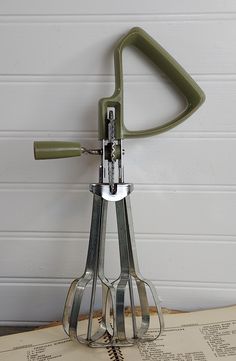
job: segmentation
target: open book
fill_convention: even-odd
[[[96,349],[72,342],[65,334],[61,325],[34,331],[7,336],[0,337],[0,361],[48,361],[52,360],[69,361],[107,361],[111,360],[116,361],[122,360],[137,361],[203,361],[236,360],[236,306],[224,308],[200,311],[188,313],[168,314],[164,315],[165,319],[165,330],[158,340],[148,343],[140,343],[132,347],[114,348],[112,347]]]

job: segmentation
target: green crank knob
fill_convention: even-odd
[[[37,141],[35,142],[34,143],[34,156],[36,160],[47,159],[65,158],[70,157],[76,157],[81,155],[82,154],[82,150],[81,146],[79,142],[75,142],[53,141]]]

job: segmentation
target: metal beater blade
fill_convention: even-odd
[[[111,320],[109,316],[115,317],[114,312],[110,312],[110,306],[114,310],[115,300],[115,291],[113,286],[104,275],[104,267],[105,235],[107,211],[107,204],[108,202],[98,195],[94,194],[90,236],[85,270],[83,275],[79,278],[74,280],[70,287],[65,305],[63,319],[63,326],[66,333],[74,340],[82,343],[91,344],[95,342],[97,346],[104,346],[104,341],[103,336],[107,333],[109,334],[109,338],[113,337],[114,332],[110,325]],[[92,290],[91,290],[88,322],[86,332],[80,330],[80,322],[83,315],[81,307],[85,291],[91,281],[92,281]],[[98,279],[101,283],[102,291],[102,316],[100,319],[98,330],[94,331],[93,330],[95,298]],[[108,304],[108,294],[110,302]]]
[[[117,331],[118,336],[123,339],[127,339],[125,328],[125,315],[124,304],[125,306],[124,293],[127,286],[129,290],[133,333],[132,337],[129,341],[135,340],[142,341],[151,341],[157,338],[160,334],[164,327],[164,322],[159,299],[155,288],[151,282],[146,280],[141,276],[138,265],[138,261],[135,242],[133,225],[130,201],[130,197],[129,195],[116,203],[116,207],[118,231],[120,254],[121,272],[116,289],[117,297],[116,303]],[[158,320],[155,324],[156,334],[153,336],[147,334],[150,329],[150,321],[151,315],[150,310],[150,306],[152,306],[152,315],[156,314]],[[140,307],[141,321],[139,327],[137,320],[136,307],[138,303]],[[134,293],[134,287],[133,282],[135,284],[138,294],[137,293],[138,302],[135,302]],[[151,295],[152,301],[149,299]],[[148,296],[148,290],[150,291]]]

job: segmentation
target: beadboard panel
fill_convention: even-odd
[[[183,66],[190,73],[212,74],[216,73],[225,74],[235,73],[235,67],[236,55],[234,49],[235,42],[233,35],[236,29],[236,20],[231,18],[226,20],[220,19],[211,22],[210,27],[208,21],[183,22],[169,21],[162,22],[157,20],[149,22],[135,20],[133,23],[124,19],[120,22],[114,20],[106,22],[97,22],[93,19],[88,23],[79,22],[55,23],[42,23],[33,21],[29,23],[1,23],[0,40],[0,46],[2,51],[0,61],[0,74],[62,74],[66,75],[77,74],[86,75],[113,74],[112,50],[116,41],[133,26],[141,26],[166,48]],[[131,74],[152,74],[151,66],[144,68],[143,63],[130,61],[130,57],[126,55],[126,73]]]
[[[52,132],[97,132],[97,123],[98,99],[113,93],[114,87],[113,78],[104,76],[87,79],[83,77],[69,77],[65,78],[57,77],[18,77],[0,77],[0,131],[35,131]],[[173,90],[170,84],[162,79],[154,77],[130,76],[125,78],[125,122],[130,129],[138,129],[150,127],[165,121],[183,109],[182,99]],[[233,116],[235,110],[234,105],[236,94],[236,80],[213,79],[208,77],[204,79],[198,75],[195,79],[207,95],[207,100],[202,107],[185,122],[167,133],[167,137],[177,132],[213,132],[222,137],[221,132],[236,132],[236,123]]]
[[[236,168],[232,166],[236,161],[236,138],[193,138],[189,137],[171,138],[161,136],[144,139],[134,140],[127,140],[124,144],[126,152],[125,161],[125,180],[136,184],[181,185],[212,185],[217,186],[234,185],[236,181]],[[36,161],[33,154],[33,140],[50,139],[76,140],[67,135],[63,137],[61,133],[48,137],[47,135],[39,137],[37,133],[34,138],[31,134],[29,139],[20,136],[16,137],[0,137],[0,160],[1,164],[0,183],[8,182],[13,183],[70,183],[73,189],[73,184],[81,183],[85,184],[97,182],[100,157],[87,155],[77,158]],[[93,148],[97,146],[97,140],[82,139],[82,134],[79,138],[82,145]]]
[[[125,15],[152,14],[173,14],[198,13],[196,14],[213,13],[211,14],[230,12],[236,11],[236,6],[235,1],[231,0],[224,1],[222,0],[199,0],[198,2],[186,0],[179,0],[178,2],[171,0],[160,1],[152,0],[145,2],[133,0],[126,1],[122,0],[116,3],[108,0],[100,0],[98,3],[91,0],[84,1],[72,0],[63,1],[65,0],[41,0],[40,2],[36,0],[21,0],[21,2],[14,0],[1,0],[1,5],[0,14],[7,15],[32,15],[36,14],[38,15],[59,14],[63,15],[88,14],[100,15],[107,14]]]
[[[235,283],[235,263],[236,239],[229,241],[227,236],[223,236],[216,242],[210,236],[195,237],[180,235],[176,238],[173,234],[168,236],[162,235],[138,235],[136,239],[138,256],[141,273],[145,278],[164,282],[168,281],[179,282],[225,283],[229,285]],[[13,237],[0,237],[0,244],[1,252],[0,271],[1,277],[12,278],[36,278],[44,278],[71,279],[82,275],[85,266],[88,243],[88,235],[73,237],[69,234],[62,237],[49,236],[40,237],[36,234],[32,237],[23,236]],[[109,278],[116,279],[120,271],[119,261],[118,240],[114,239],[116,235],[108,235],[106,245],[105,273]],[[218,266],[224,264],[224,271]]]
[[[0,283],[1,304],[0,313],[1,324],[7,324],[11,319],[15,324],[18,322],[46,322],[56,320],[61,320],[67,291],[70,283],[40,283],[36,284],[28,283]],[[192,284],[185,284],[183,283],[178,285],[169,283],[165,285],[161,283],[154,283],[157,287],[157,291],[164,305],[169,308],[189,311],[203,308],[220,307],[234,304],[236,296],[236,287],[228,288],[220,284],[216,285]]]
[[[180,187],[161,187],[147,186],[142,189],[137,187],[132,196],[132,200],[135,230],[138,233],[199,234],[236,235],[235,215],[236,211],[236,190],[202,189],[202,190],[191,187],[184,189]],[[90,224],[92,197],[86,189],[81,190],[64,187],[64,189],[58,188],[54,185],[45,187],[33,187],[27,184],[17,188],[15,185],[0,188],[1,199],[0,208],[0,231],[9,231],[76,232],[88,232]],[[108,216],[108,223],[107,232],[116,232],[115,217],[112,206]]]
[[[223,306],[236,303],[235,261],[236,231],[235,221],[236,205],[236,173],[234,165],[236,160],[236,133],[235,110],[236,80],[235,63],[236,2],[232,0],[166,1],[151,0],[146,3],[134,0],[115,2],[104,0],[98,2],[74,0],[21,0],[2,0],[0,6],[0,194],[0,324],[47,322],[61,318],[66,295],[71,279],[80,275],[85,265],[92,206],[92,196],[88,190],[88,184],[97,180],[98,158],[87,156],[75,159],[40,161],[33,160],[33,140],[80,140],[83,146],[97,147],[97,105],[99,98],[113,94],[114,82],[113,49],[117,40],[133,26],[141,26],[163,46],[190,73],[206,94],[206,102],[192,117],[172,131],[153,138],[125,141],[125,179],[137,184],[131,198],[140,267],[143,275],[154,282],[164,306],[184,310]],[[140,54],[129,48],[124,54],[125,92],[125,117],[127,126],[132,129],[146,128],[165,121],[182,110],[184,101],[162,74],[156,75],[152,65]],[[118,251],[114,207],[112,203],[109,213],[106,258],[106,273],[113,277],[119,272]]]
[[[31,77],[17,79],[17,77],[13,77],[6,83],[3,76],[0,80],[0,92],[1,98],[0,103],[1,107],[0,114],[2,121],[0,127],[1,130],[39,130],[43,131],[47,130],[64,131],[97,131],[97,125],[98,99],[106,95],[113,93],[114,89],[113,77],[98,77],[100,78],[93,77],[89,80],[74,77],[70,78],[53,80],[52,77],[48,79]],[[176,114],[183,110],[185,105],[180,97],[176,96],[176,92],[172,90],[171,85],[159,78],[143,79],[143,77],[131,77],[126,81],[125,92],[125,118],[130,121],[126,125],[137,129],[147,126],[151,127],[155,124],[167,121]],[[9,108],[6,104],[13,103],[14,107]],[[212,83],[212,92],[216,86]],[[155,103],[158,95],[158,104]],[[132,118],[133,123],[130,124]]]

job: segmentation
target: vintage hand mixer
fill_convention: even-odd
[[[84,273],[80,278],[73,280],[68,293],[63,316],[63,325],[66,332],[72,339],[95,347],[112,345],[119,346],[133,345],[136,341],[149,341],[158,337],[163,328],[163,317],[156,290],[152,283],[143,278],[139,271],[135,244],[130,202],[129,196],[133,189],[133,184],[124,183],[123,157],[124,153],[123,139],[156,135],[172,128],[179,124],[192,114],[203,102],[205,98],[204,93],[184,69],[152,38],[142,28],[132,28],[118,43],[114,52],[115,80],[115,91],[111,97],[104,98],[99,101],[99,139],[101,143],[101,149],[87,149],[81,146],[79,142],[39,141],[34,143],[34,149],[35,159],[50,159],[80,156],[84,153],[99,155],[101,159],[101,164],[99,168],[99,183],[91,184],[89,188],[93,195],[93,205],[90,235],[86,265]],[[165,74],[185,97],[186,101],[186,106],[182,113],[164,124],[150,129],[134,131],[126,129],[123,118],[123,85],[122,52],[126,46],[134,46],[150,59],[155,66]],[[115,202],[117,219],[120,259],[120,277],[113,282],[105,276],[104,267],[105,239],[108,202]],[[80,322],[82,310],[81,306],[85,290],[92,284],[89,302],[89,311],[86,330],[80,330]],[[99,281],[102,291],[102,313],[98,327],[94,329],[94,314],[96,290]],[[156,334],[150,329],[150,304],[156,312]],[[129,317],[125,311],[127,292],[131,311]],[[127,323],[127,316],[131,320],[131,332],[128,336]],[[138,315],[135,305],[139,303],[139,313]],[[137,292],[134,296],[134,287]]]

